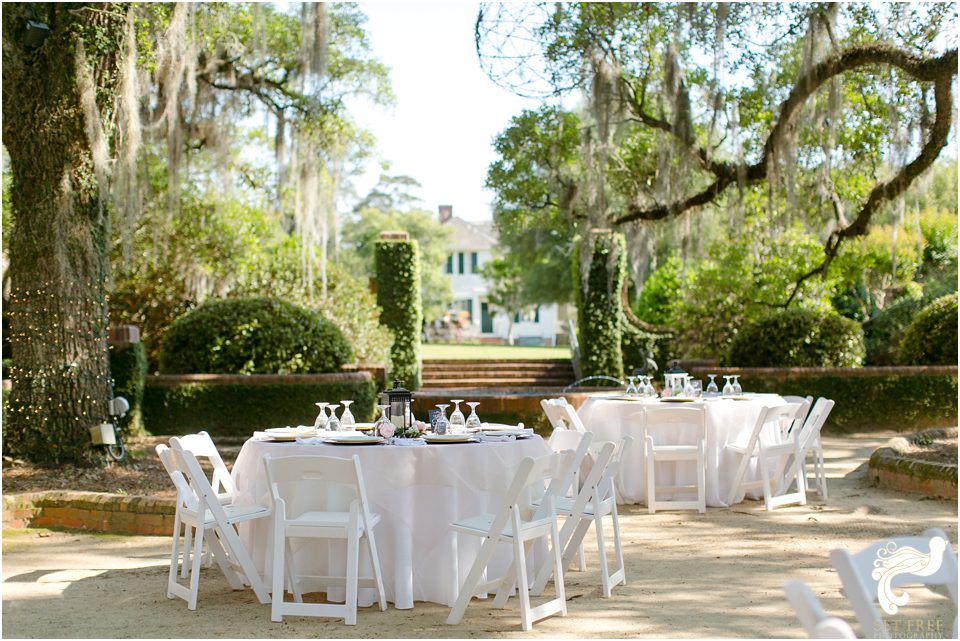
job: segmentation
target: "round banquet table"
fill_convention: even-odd
[[[243,446],[231,472],[237,487],[239,504],[270,503],[263,458],[267,452],[273,458],[297,455],[315,455],[347,458],[358,454],[370,509],[382,518],[374,530],[387,599],[400,609],[412,609],[414,601],[429,601],[451,606],[479,548],[480,537],[456,537],[448,525],[459,519],[496,510],[517,465],[525,457],[540,457],[552,451],[538,435],[514,441],[410,446],[380,445],[334,445],[305,442],[279,442],[249,439]],[[298,574],[343,576],[346,545],[341,541],[305,540],[301,546],[295,539],[293,544]],[[269,541],[270,518],[240,525],[240,535],[268,586],[272,575]],[[511,556],[505,545],[490,564],[491,572],[505,572]],[[358,602],[366,607],[376,601],[374,589],[361,589]],[[372,576],[367,554],[361,549],[360,576]],[[328,598],[337,599],[332,590]]]
[[[617,479],[618,500],[622,503],[646,503],[646,477],[642,438],[642,423],[635,415],[645,407],[704,407],[706,424],[706,502],[708,506],[727,507],[726,499],[732,487],[739,454],[723,450],[726,445],[734,443],[745,445],[763,408],[767,406],[778,406],[787,403],[782,397],[772,394],[750,395],[749,400],[709,399],[687,403],[664,403],[656,399],[636,399],[626,400],[621,397],[592,396],[579,408],[578,413],[587,429],[595,433],[597,439],[615,441],[625,435],[634,437],[631,446],[624,453]],[[696,485],[696,467],[690,463],[660,462],[657,466],[657,484],[667,486]],[[655,437],[658,444],[672,444],[691,443],[693,435],[659,429]],[[686,500],[695,498],[695,492],[661,493],[657,497],[667,500]],[[754,460],[747,469],[746,482],[760,477]],[[778,439],[779,434],[768,434],[766,430],[760,434],[764,441]],[[759,490],[745,495],[754,498],[762,495]],[[735,502],[741,502],[745,496],[741,491],[735,498]]]

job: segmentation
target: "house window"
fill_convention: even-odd
[[[477,273],[479,265],[478,262],[478,252],[471,252],[471,273]]]
[[[448,254],[446,266],[446,273],[450,274],[454,274],[454,262],[453,254]]]
[[[463,252],[458,252],[458,274],[464,274],[465,256]]]

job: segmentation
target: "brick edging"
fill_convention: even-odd
[[[3,528],[58,527],[124,534],[157,535],[170,535],[173,530],[176,505],[174,499],[159,498],[147,496],[128,496],[105,493],[68,491],[49,491],[3,495]]]
[[[815,376],[861,377],[898,376],[907,375],[938,376],[958,376],[958,366],[941,365],[931,366],[877,366],[855,367],[791,367],[787,368],[765,367],[725,367],[698,365],[690,365],[691,370],[702,372],[708,370],[712,373],[752,375],[773,378],[781,378]]]
[[[882,487],[923,494],[932,497],[956,500],[958,495],[958,469],[956,464],[944,463],[913,458],[904,452],[910,444],[924,437],[931,439],[957,437],[957,428],[927,430],[919,433],[901,436],[890,440],[887,445],[876,450],[869,459],[870,477]]]

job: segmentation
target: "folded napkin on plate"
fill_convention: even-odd
[[[391,444],[401,446],[419,446],[427,444],[422,438],[392,438],[390,441]]]
[[[516,436],[511,434],[501,435],[495,435],[482,433],[478,435],[478,439],[482,442],[499,442],[512,441],[516,440]]]
[[[324,441],[318,437],[297,437],[295,442],[302,444],[314,444],[316,445],[323,444]]]

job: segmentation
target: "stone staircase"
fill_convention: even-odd
[[[554,360],[423,360],[422,389],[491,388],[562,387],[574,382],[575,377],[571,361],[567,359]]]

